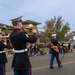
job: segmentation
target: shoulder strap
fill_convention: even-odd
[[[55,46],[50,40],[50,44],[53,49],[57,52],[59,52],[59,50],[57,46]]]

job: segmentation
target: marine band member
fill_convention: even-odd
[[[14,75],[31,75],[32,74],[31,71],[31,65],[28,55],[27,46],[26,48],[27,42],[31,43],[35,43],[37,40],[36,33],[37,35],[37,33],[35,29],[33,30],[32,31],[33,35],[31,36],[26,33],[27,32],[22,31],[22,27],[23,27],[21,18],[23,17],[19,17],[14,19],[13,18],[12,23],[14,27],[14,31],[10,34],[10,40],[14,49],[14,57],[12,63],[12,67],[14,70]]]
[[[50,41],[51,51],[51,55],[50,64],[50,68],[53,69],[55,68],[53,66],[54,58],[56,58],[58,65],[59,68],[62,67],[59,57],[59,53],[58,44],[59,44],[61,43],[57,40],[56,39],[56,34],[52,34],[52,40]]]
[[[0,34],[0,75],[6,75],[6,67],[7,59],[5,51],[5,48],[11,48],[11,45],[3,42],[3,37],[1,33]]]

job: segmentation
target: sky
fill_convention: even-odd
[[[31,20],[36,21],[41,23],[43,24],[38,25],[38,27],[42,27],[44,26],[46,21],[51,19],[52,18],[60,16],[62,16],[62,19],[64,19],[66,23],[68,21],[70,25],[71,31],[75,31],[75,27],[74,29],[75,25],[75,0],[0,0],[0,23],[6,24],[8,25],[12,25],[10,20],[17,17],[22,16],[23,16],[22,19],[23,21],[27,20]]]

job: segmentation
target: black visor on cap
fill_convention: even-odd
[[[13,22],[20,22],[18,21],[22,22],[22,18],[21,20],[22,16],[21,16],[19,17],[18,17],[14,19],[10,20]]]
[[[22,16],[21,16],[19,17],[18,17],[14,19],[11,20],[11,21],[13,25],[16,25],[17,22],[22,22],[22,18],[21,20]]]

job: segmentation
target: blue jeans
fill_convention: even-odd
[[[14,70],[14,75],[32,75],[31,72],[31,68],[28,68],[28,69],[16,70]]]
[[[55,57],[56,59],[58,64],[58,68],[61,64],[59,57],[59,54],[57,53],[54,54],[51,54],[50,66],[51,67],[53,67],[54,59]]]
[[[0,75],[5,75],[6,71],[5,70],[5,66],[7,65],[3,64],[0,64]]]

